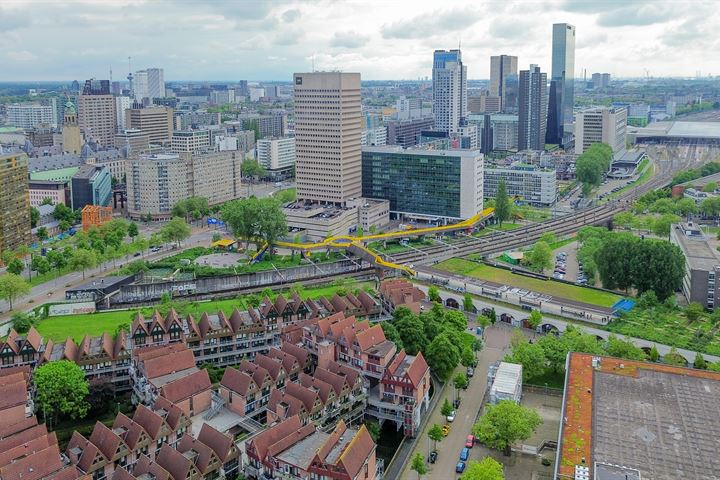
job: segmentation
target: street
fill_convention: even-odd
[[[474,375],[470,380],[468,389],[460,392],[461,401],[454,422],[450,423],[450,433],[437,445],[438,457],[435,464],[428,464],[429,472],[422,478],[430,480],[444,480],[460,477],[455,472],[455,467],[459,459],[459,455],[480,409],[484,397],[488,370],[489,365],[503,358],[510,343],[511,329],[493,326],[486,329],[486,337],[484,346],[477,356],[478,364]],[[432,450],[432,441],[428,441],[427,432],[433,424],[447,424],[446,418],[441,415],[440,411],[445,397],[452,401],[455,397],[455,390],[451,382],[446,388],[436,408],[431,414],[430,419],[420,436],[417,445],[410,458],[419,452],[427,459],[429,446]],[[409,461],[400,478],[404,480],[414,478],[418,475],[410,469]],[[459,366],[456,372],[466,371],[464,367]],[[479,460],[476,455],[471,455],[472,459]],[[474,323],[470,321],[469,326],[474,327]]]

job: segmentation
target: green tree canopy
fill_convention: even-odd
[[[433,424],[433,426],[429,429],[427,434],[429,438],[433,441],[433,448],[436,449],[437,447],[437,442],[442,441],[444,437],[441,425],[437,424]]]
[[[31,290],[29,283],[24,279],[18,275],[11,273],[7,273],[4,275],[0,276],[0,297],[8,302],[10,310],[13,310],[13,302],[20,297],[29,294]]]
[[[473,427],[472,432],[480,442],[491,448],[503,451],[506,456],[510,454],[510,447],[514,442],[529,438],[538,426],[542,424],[542,420],[539,414],[535,411],[519,405],[509,400],[504,400],[494,405],[488,405],[485,412]]]
[[[460,358],[457,345],[452,342],[447,332],[443,332],[432,340],[426,350],[425,355],[428,364],[442,380],[447,380],[459,363]]]
[[[130,222],[128,226],[127,234],[133,239],[139,235],[139,230],[138,226],[136,222]]]
[[[454,410],[452,406],[447,398],[445,398],[443,404],[441,408],[441,413],[443,416],[447,416],[451,414]]]
[[[61,416],[73,419],[84,418],[89,407],[86,398],[89,393],[88,383],[82,370],[75,362],[63,360],[46,363],[36,369],[33,376],[36,389],[36,399],[39,411],[44,412],[45,418],[52,418],[57,419]]]
[[[412,457],[410,469],[418,473],[418,479],[420,479],[422,475],[424,475],[429,471],[426,465],[424,456],[420,453],[417,453]]]
[[[191,227],[181,218],[175,217],[163,226],[160,231],[161,237],[166,241],[171,242],[175,242],[179,248],[181,242],[191,236]]]
[[[442,300],[440,296],[438,287],[434,285],[431,285],[428,289],[428,299],[432,302],[437,302],[441,304]]]
[[[466,471],[461,475],[460,480],[505,480],[503,465],[490,457],[486,457],[479,462],[471,460],[468,465]]]
[[[459,372],[454,376],[453,381],[453,386],[458,390],[466,388],[468,385],[468,379],[465,373],[463,372]]]
[[[82,248],[74,250],[68,264],[74,271],[82,271],[83,279],[85,278],[85,273],[87,269],[95,267],[97,265],[98,261],[97,255],[95,251]]]
[[[36,207],[32,207],[30,208],[31,228],[35,228],[36,227],[40,217],[39,211]]]
[[[585,195],[589,195],[593,188],[599,186],[602,181],[604,173],[608,171],[613,157],[612,149],[607,144],[592,144],[576,159],[576,177],[582,184],[582,190]]]
[[[533,270],[540,272],[553,266],[553,259],[552,250],[546,242],[542,241],[537,241],[530,251],[523,258],[524,262]]]
[[[511,210],[510,202],[507,193],[506,184],[504,179],[501,179],[498,185],[495,200],[495,206],[494,217],[500,225],[510,218]]]
[[[17,275],[20,275],[24,271],[25,267],[25,263],[18,258],[14,258],[9,261],[6,268],[7,272]]]

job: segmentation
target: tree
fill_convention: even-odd
[[[495,206],[494,217],[500,225],[502,227],[502,223],[510,218],[511,209],[509,199],[507,193],[505,180],[502,178],[498,184],[495,200]]]
[[[71,223],[65,220],[61,220],[58,224],[58,229],[62,232],[67,232],[72,227]]]
[[[385,335],[386,339],[393,342],[396,346],[398,350],[403,348],[402,340],[398,331],[396,327],[390,322],[386,321],[384,322],[380,322],[381,327]]]
[[[603,175],[609,168],[613,155],[612,149],[607,144],[592,144],[576,159],[576,177],[582,184],[582,190],[584,195],[589,195],[593,188],[599,186],[603,178]]]
[[[669,353],[665,354],[663,357],[663,363],[670,365],[679,366],[686,366],[687,362],[685,358],[677,351],[675,347],[672,347]]]
[[[468,325],[468,321],[466,315],[462,312],[454,310],[446,310],[442,316],[442,320],[445,325],[459,332],[464,332]]]
[[[50,264],[46,258],[42,256],[34,256],[30,265],[30,268],[34,271],[38,272],[40,274],[44,274],[48,272],[51,268]]]
[[[664,214],[659,217],[654,219],[653,223],[652,230],[657,236],[664,237],[669,237],[670,233],[671,225],[674,224],[679,223],[681,219],[678,215],[667,213],[669,214]]]
[[[136,222],[130,222],[128,225],[127,231],[127,235],[133,239],[134,242],[134,240],[139,234],[139,230],[138,226]]]
[[[68,222],[69,224],[73,224],[75,221],[75,215],[72,209],[61,203],[56,204],[52,215],[55,220]]]
[[[467,347],[464,347],[461,352],[460,357],[460,361],[463,366],[468,367],[472,366],[475,362],[476,358],[471,348]]]
[[[407,353],[411,355],[415,355],[421,351],[425,351],[428,344],[427,336],[425,336],[423,323],[419,316],[413,314],[408,311],[409,315],[402,316],[394,321],[394,325],[399,333],[403,345]],[[395,312],[397,316],[398,310],[408,310],[399,307]]]
[[[191,227],[181,218],[175,217],[162,227],[160,234],[164,241],[175,242],[179,248],[181,242],[191,236]]]
[[[657,345],[653,344],[650,350],[648,357],[652,362],[656,362],[658,361],[660,356],[656,346]]]
[[[532,310],[528,319],[528,322],[531,329],[535,330],[540,324],[542,320],[542,315],[540,311],[535,309],[533,310]]]
[[[48,232],[46,227],[41,227],[37,228],[36,233],[37,238],[41,241],[47,240],[48,238]]]
[[[68,264],[73,270],[78,271],[78,270],[82,271],[83,279],[85,279],[85,273],[87,269],[95,267],[98,261],[97,254],[93,250],[89,250],[81,248],[74,250]]]
[[[695,201],[689,198],[682,198],[676,202],[676,213],[687,217],[694,214],[697,214],[699,210]]]
[[[550,245],[551,244],[555,243],[557,240],[557,238],[555,234],[551,232],[545,232],[539,237],[539,241],[542,241]]]
[[[701,353],[697,352],[693,364],[694,368],[699,369],[703,369],[703,370],[708,368],[708,364],[706,360],[704,358]]]
[[[84,418],[89,407],[86,398],[89,393],[89,387],[83,371],[76,363],[65,360],[46,363],[36,369],[34,373],[34,382],[36,389],[36,403],[47,421],[49,415],[56,420],[61,415],[73,419]]]
[[[490,457],[486,457],[479,462],[475,461],[470,461],[466,470],[461,476],[459,480],[505,480],[503,465]]]
[[[13,301],[22,296],[29,294],[31,290],[29,283],[24,279],[18,275],[11,273],[7,273],[4,275],[0,276],[0,297],[8,302],[10,311],[13,309]]]
[[[546,359],[545,352],[539,341],[533,344],[523,341],[512,348],[512,353],[506,355],[504,361],[511,363],[521,364],[523,367],[523,380],[527,382],[535,378],[540,377],[546,372]]]
[[[553,263],[553,259],[552,250],[546,242],[542,241],[538,241],[534,245],[532,249],[525,255],[524,260],[532,269],[539,272],[552,267]]]
[[[703,187],[702,191],[705,192],[714,192],[718,187],[718,183],[716,182],[709,182]]]
[[[437,450],[437,442],[442,441],[444,437],[441,425],[437,424],[433,424],[433,425],[428,431],[428,436],[433,442],[433,450]]]
[[[12,323],[12,327],[16,332],[20,334],[26,334],[33,325],[33,321],[32,317],[28,314],[23,312],[17,312],[12,315],[11,319]]]
[[[503,451],[505,456],[509,456],[511,446],[514,442],[529,438],[538,426],[542,424],[542,420],[539,414],[533,410],[524,407],[510,400],[503,400],[496,404],[487,406],[484,414],[473,427],[472,431],[479,441],[488,447]]]
[[[267,171],[255,160],[251,159],[246,159],[242,161],[241,168],[242,175],[246,177],[257,177],[261,178],[267,175]]]
[[[447,398],[446,397],[441,408],[441,414],[445,417],[451,414],[454,410],[452,406]]]
[[[222,235],[219,233],[213,233],[212,238],[212,242],[214,243],[219,241],[222,239]]]
[[[466,292],[463,297],[463,309],[465,312],[469,312],[471,313],[475,311],[474,303],[473,302],[473,298],[471,294]]]
[[[280,203],[276,200],[272,198],[260,199],[260,205],[258,223],[257,227],[258,229],[257,233],[263,240],[266,244],[271,245],[275,243],[277,239],[286,235],[288,231],[287,222]]]
[[[690,302],[684,311],[685,316],[690,323],[694,322],[699,319],[704,312],[704,308],[699,303],[695,302]]]
[[[19,275],[24,271],[25,267],[25,263],[21,260],[17,258],[13,258],[7,265],[6,270],[10,273],[17,275]]]
[[[428,289],[428,297],[431,302],[443,303],[439,293],[439,289],[435,285],[431,285]]]
[[[40,217],[40,214],[38,209],[34,207],[30,207],[31,228],[35,228],[36,227]]]
[[[418,473],[418,479],[420,479],[422,475],[424,475],[429,471],[425,463],[425,457],[420,453],[418,453],[413,456],[410,469]]]
[[[468,379],[465,373],[463,372],[458,372],[453,379],[453,385],[455,388],[457,393],[459,390],[464,389],[468,386]]]
[[[457,345],[452,342],[448,336],[447,332],[443,332],[432,340],[427,349],[425,355],[428,364],[442,380],[447,380],[459,363],[459,353]]]
[[[610,356],[631,360],[643,361],[647,359],[647,354],[640,348],[636,346],[631,342],[619,339],[615,335],[611,334],[608,339],[604,347],[606,354]]]

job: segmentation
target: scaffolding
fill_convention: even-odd
[[[99,227],[112,219],[112,207],[108,207],[92,205],[86,205],[82,210],[82,223],[83,231],[88,231],[91,226]]]

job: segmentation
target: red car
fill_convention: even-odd
[[[475,439],[474,435],[468,435],[466,439],[465,446],[465,447],[470,448],[474,447]]]

